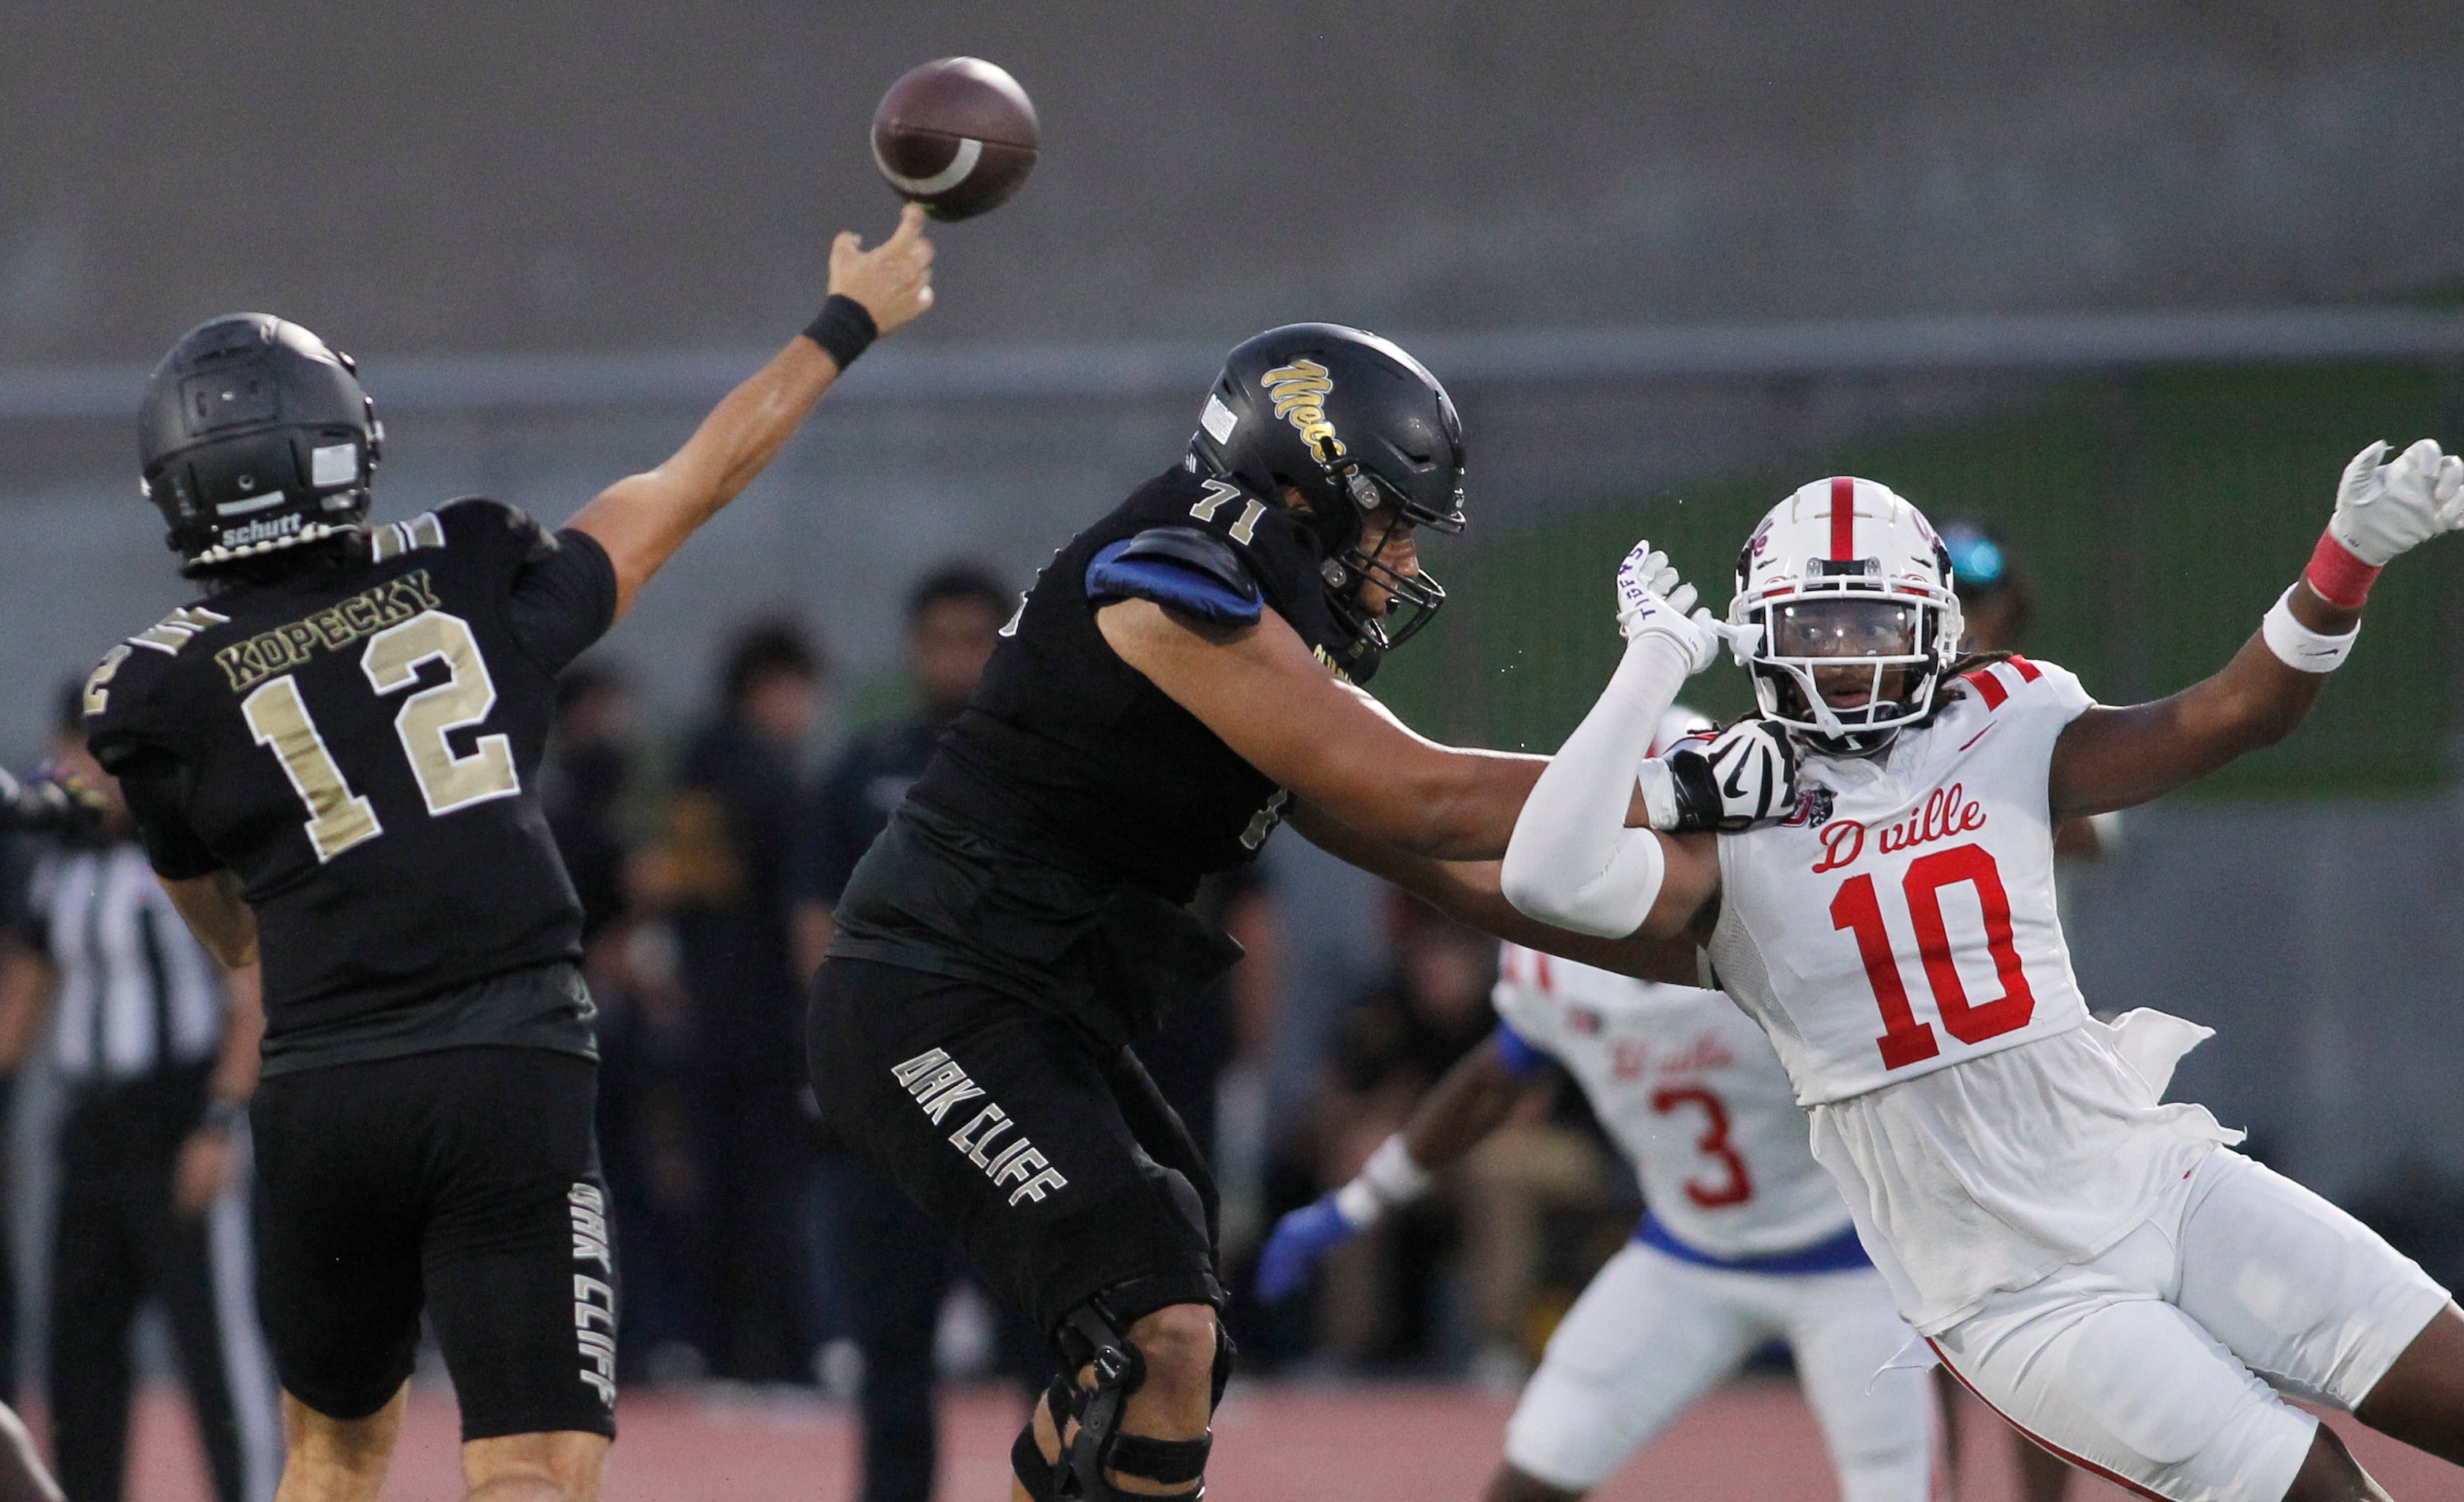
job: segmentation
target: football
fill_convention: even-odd
[[[919,204],[936,220],[953,221],[981,215],[1010,199],[1023,184],[1038,156],[1041,131],[1033,105],[1015,78],[1002,68],[977,57],[948,57],[922,64],[901,77],[883,96],[873,119],[871,141],[875,162],[899,195]]]

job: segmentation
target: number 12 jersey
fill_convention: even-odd
[[[537,783],[560,671],[608,628],[616,600],[614,571],[597,541],[571,530],[551,538],[519,510],[473,498],[368,533],[364,549],[207,597],[112,649],[88,681],[84,721],[93,753],[122,783],[158,874],[183,880],[228,868],[239,877],[259,922],[269,1064],[304,1037],[383,1028],[383,1015],[511,971],[579,958],[580,907],[540,812]]]

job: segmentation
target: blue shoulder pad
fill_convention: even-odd
[[[1140,597],[1212,624],[1253,625],[1262,614],[1262,592],[1244,562],[1226,541],[1193,527],[1155,527],[1100,549],[1087,569],[1085,586],[1091,601]]]
[[[1519,1076],[1534,1074],[1550,1069],[1556,1062],[1551,1055],[1534,1046],[1502,1019],[1497,1023],[1494,1033],[1499,1058],[1510,1072]]]

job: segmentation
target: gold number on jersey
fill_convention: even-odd
[[[502,734],[479,737],[471,755],[456,757],[447,737],[484,720],[495,705],[496,692],[468,622],[431,608],[370,637],[362,656],[362,669],[375,693],[387,696],[416,683],[421,664],[440,660],[448,669],[447,680],[409,696],[395,718],[395,729],[429,813],[435,816],[520,791],[508,737]],[[243,715],[256,741],[274,750],[293,786],[311,813],[304,828],[321,863],[384,831],[369,800],[351,789],[307,710],[292,674],[271,678],[242,700]]]
[[[353,793],[310,716],[292,674],[285,674],[269,680],[243,699],[242,714],[256,742],[273,749],[291,784],[311,813],[304,829],[321,864],[383,832],[368,798]]]
[[[1247,501],[1241,515],[1229,529],[1232,539],[1246,546],[1253,542],[1256,523],[1265,514],[1266,509],[1264,503],[1253,498]]]
[[[1203,481],[1206,495],[1192,506],[1189,515],[1201,522],[1211,522],[1221,507],[1228,501],[1240,497],[1242,494],[1238,488],[1221,480],[1210,478]]]
[[[83,701],[84,715],[94,716],[105,713],[109,702],[108,685],[125,661],[133,654],[133,648],[125,642],[113,647],[92,672],[85,686]]]
[[[440,815],[477,803],[517,794],[520,790],[508,737],[500,733],[477,738],[472,755],[456,757],[448,739],[449,733],[481,723],[495,707],[497,696],[474,637],[464,619],[429,609],[371,637],[361,659],[363,673],[378,695],[389,695],[415,683],[422,663],[443,661],[451,674],[446,681],[411,695],[395,718],[396,730],[430,815]]]

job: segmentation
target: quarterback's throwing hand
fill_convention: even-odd
[[[922,209],[911,203],[903,210],[898,229],[887,241],[869,251],[862,248],[862,237],[850,231],[838,234],[831,248],[827,291],[853,298],[872,317],[878,335],[888,335],[932,306],[931,266],[935,249],[923,232],[925,218]]]
[[[1704,672],[1714,661],[1725,636],[1707,609],[1696,607],[1696,588],[1682,581],[1667,557],[1645,540],[1637,543],[1617,569],[1616,584],[1617,624],[1622,634],[1630,642],[1649,633],[1662,633],[1678,643],[1686,653],[1688,674]]]
[[[2426,438],[2409,446],[2391,462],[2381,463],[2390,445],[2376,441],[2355,456],[2343,474],[2328,531],[2337,542],[2362,563],[2375,568],[2431,537],[2464,525],[2464,460],[2442,453],[2437,442]]]

